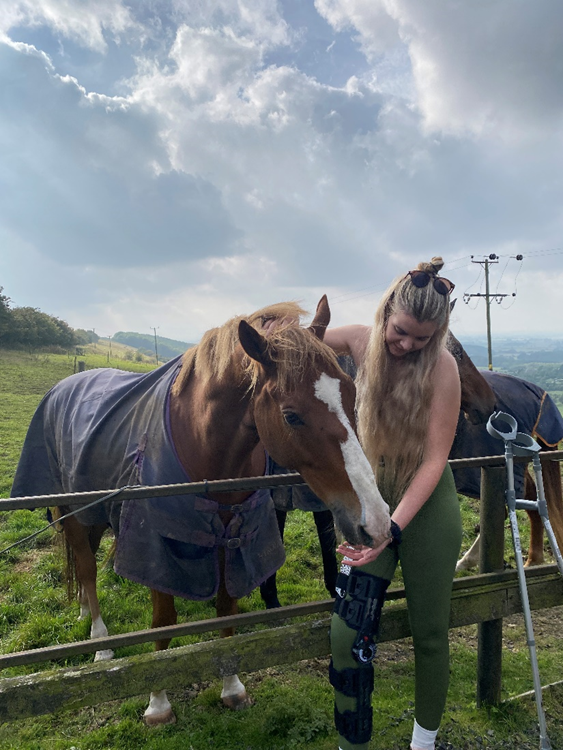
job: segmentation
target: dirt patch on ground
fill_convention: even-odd
[[[44,551],[40,549],[33,549],[13,565],[13,573],[27,573],[32,572],[35,568]]]

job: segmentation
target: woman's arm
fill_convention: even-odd
[[[324,342],[334,350],[338,355],[351,355],[358,368],[362,362],[372,329],[368,326],[358,324],[326,329],[324,338]]]
[[[392,520],[404,529],[428,499],[436,487],[444,470],[455,434],[460,408],[461,390],[457,365],[452,355],[444,349],[437,363],[434,375],[434,390],[423,460],[412,481],[392,515]],[[348,558],[347,563],[354,566],[363,565],[375,559],[389,542],[375,549],[364,547],[355,550],[343,544],[338,550]]]

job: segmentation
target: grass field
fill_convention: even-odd
[[[245,712],[230,712],[219,705],[220,684],[181,685],[170,695],[179,720],[174,726],[148,730],[141,720],[148,696],[0,726],[0,750],[97,750],[104,747],[119,750],[251,750],[297,748],[309,750],[335,750],[336,740],[332,717],[332,697],[325,660],[312,660],[245,676],[244,680],[255,704]],[[89,622],[78,622],[78,604],[67,602],[62,579],[62,550],[51,530],[29,544],[0,557],[0,650],[5,653],[88,638]],[[477,653],[476,626],[452,631],[451,689],[440,735],[441,750],[518,748],[528,750],[539,747],[534,700],[521,699],[488,710],[475,708]],[[0,351],[0,497],[8,495],[27,425],[42,396],[55,382],[74,371],[74,358],[63,355],[26,355]],[[376,667],[372,750],[407,750],[413,718],[413,659],[410,638],[380,646]],[[287,561],[277,579],[283,605],[325,598],[319,550],[312,515],[298,512],[289,514],[286,530]],[[119,577],[108,567],[100,574],[100,599],[110,633],[126,632],[150,626],[149,591]],[[503,670],[503,698],[514,696],[533,688],[522,617],[505,620]],[[533,613],[543,685],[561,680],[563,645],[561,638],[562,607]],[[45,525],[44,510],[7,512],[0,515],[0,549]],[[552,747],[563,747],[563,685],[546,691],[545,706]],[[211,603],[177,601],[181,619],[199,619],[215,616]],[[473,541],[478,512],[477,503],[463,499],[464,549]],[[258,592],[240,601],[241,611],[263,609]],[[107,366],[107,354],[86,355],[87,366]],[[150,650],[149,644],[117,650],[119,656]],[[152,367],[117,359],[109,363],[127,369]],[[5,670],[4,677],[38,670],[34,667]],[[91,657],[79,655],[65,664],[89,663]],[[109,536],[99,552],[101,561],[111,545]],[[527,523],[521,523],[524,549],[527,544]],[[191,642],[185,638],[174,641],[172,645]],[[507,542],[507,563],[512,544]]]

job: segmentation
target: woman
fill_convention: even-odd
[[[415,655],[415,718],[411,750],[433,750],[446,699],[449,677],[449,652],[448,631],[452,582],[461,543],[461,520],[456,490],[447,459],[454,437],[460,406],[460,384],[456,362],[444,346],[449,323],[450,295],[454,285],[437,274],[444,264],[438,257],[396,280],[383,296],[372,327],[353,325],[328,330],[324,340],[339,354],[351,354],[358,368],[358,432],[365,452],[377,474],[380,489],[392,512],[392,537],[378,548],[344,544],[337,549],[345,555],[340,574],[331,629],[332,659],[329,676],[335,689],[335,719],[342,750],[367,750],[372,728],[371,696],[374,680],[371,661],[375,653],[375,637],[385,593],[399,561],[402,569]]]

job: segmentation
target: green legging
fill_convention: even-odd
[[[419,725],[428,730],[435,730],[439,727],[446,700],[449,678],[449,645],[448,632],[452,583],[461,544],[461,523],[459,503],[451,469],[447,466],[434,492],[403,532],[401,544],[395,548],[386,548],[374,562],[355,569],[390,581],[400,560],[404,581],[409,620],[413,639],[415,660],[415,717]],[[358,632],[348,627],[340,616],[333,614],[331,626],[331,642],[333,665],[336,670],[359,667],[350,650]],[[339,712],[356,711],[356,698],[335,691],[335,702]],[[340,743],[341,750],[367,750],[368,744],[353,744],[341,736]]]

